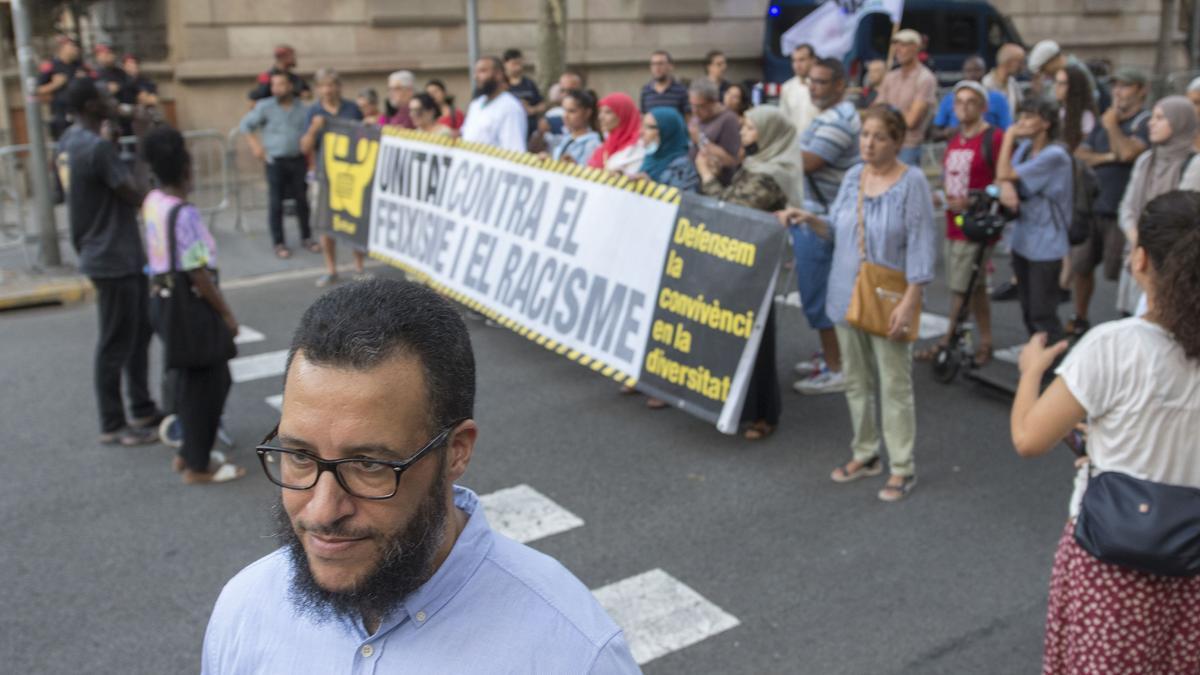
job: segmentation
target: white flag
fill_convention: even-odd
[[[790,55],[798,45],[806,43],[811,44],[818,57],[843,58],[853,47],[855,37],[863,17],[873,13],[886,13],[894,24],[899,22],[903,13],[903,0],[827,0],[781,35],[781,53]]]

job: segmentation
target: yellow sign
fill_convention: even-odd
[[[329,181],[329,205],[334,214],[335,229],[352,234],[356,230],[354,223],[338,218],[336,212],[343,212],[353,218],[359,219],[363,215],[366,190],[373,178],[380,142],[364,138],[358,139],[351,154],[352,137],[334,132],[327,132],[322,141],[326,175]]]

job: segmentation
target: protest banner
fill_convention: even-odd
[[[634,386],[715,424],[725,433],[735,433],[750,371],[770,304],[785,236],[772,216],[647,181],[638,181],[578,165],[544,161],[535,156],[391,127],[380,128],[333,121],[325,133],[318,169],[321,199],[317,209],[318,224],[457,301],[538,344],[618,382]]]

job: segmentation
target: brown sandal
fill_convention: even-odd
[[[291,257],[291,253],[289,249],[284,245],[281,244],[274,247],[274,252],[277,258],[282,259],[287,259]]]
[[[990,363],[993,357],[993,346],[990,344],[980,344],[976,349],[974,355],[973,362],[976,367],[982,367]]]
[[[770,436],[775,431],[775,426],[767,424],[765,421],[760,420],[750,424],[743,432],[743,439],[753,441],[762,440]]]
[[[914,361],[921,362],[931,362],[935,361],[940,353],[946,350],[947,346],[939,342],[918,351],[914,352],[913,357]]]

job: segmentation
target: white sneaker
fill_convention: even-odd
[[[795,374],[805,378],[814,376],[829,369],[822,352],[816,352],[809,360],[801,361],[796,363],[794,369]]]
[[[809,395],[815,395],[831,393],[844,392],[846,387],[844,373],[826,370],[808,379],[796,381],[792,388],[798,393]]]

